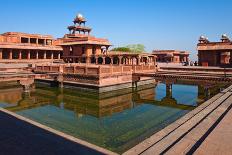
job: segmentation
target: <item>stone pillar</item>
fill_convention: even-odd
[[[51,53],[51,59],[54,59],[54,55],[52,50]]]
[[[9,59],[12,59],[12,49],[10,49],[9,55]]]
[[[0,49],[0,59],[2,59],[2,55],[3,51],[4,50]]]
[[[44,51],[44,54],[43,59],[46,59],[46,51]]]
[[[39,59],[39,51],[37,49],[36,54],[36,59]]]
[[[27,59],[30,59],[30,50],[29,50],[27,55]]]
[[[171,98],[172,96],[172,84],[168,84],[167,82],[166,87],[166,97]]]
[[[122,63],[122,57],[121,56],[117,57],[119,58],[119,65],[123,64]]]
[[[98,64],[98,57],[95,57],[95,64]]]
[[[138,57],[137,58],[137,65],[140,65],[141,60],[140,62],[140,59],[142,58]]]
[[[58,59],[62,58],[61,57],[60,55],[61,55],[59,51],[58,55]]]
[[[105,65],[105,57],[101,57],[103,58],[103,60],[102,64]]]
[[[19,60],[23,59],[22,58],[22,50],[19,50]]]
[[[92,63],[91,62],[91,61],[90,57],[86,57],[86,64]]]
[[[110,64],[113,64],[113,58],[111,57],[110,56],[111,62]]]

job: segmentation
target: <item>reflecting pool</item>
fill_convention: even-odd
[[[11,86],[2,88],[0,90],[0,106],[11,111],[45,125],[73,136],[81,139],[116,152],[121,153],[127,150],[153,134],[157,132],[190,111],[199,105],[211,96],[218,92],[220,87],[225,87],[225,85],[211,85],[206,87],[199,84],[190,84],[186,83],[170,84],[159,83],[157,84],[144,86],[136,90],[128,89],[101,94],[97,92],[75,89],[63,89],[51,87],[40,84],[36,84],[36,88],[29,93],[25,94],[20,87]]]

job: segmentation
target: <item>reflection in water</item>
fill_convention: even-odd
[[[120,153],[128,149],[144,139],[158,131],[185,114],[204,101],[207,95],[205,92],[205,88],[199,85],[174,85],[158,83],[160,84],[146,86],[146,87],[134,92],[130,89],[101,94],[94,92],[87,92],[82,90],[60,89],[38,85],[35,90],[27,94],[23,93],[21,89],[11,89],[5,90],[0,93],[0,106],[41,123],[74,136],[95,144]],[[212,91],[218,88],[212,87],[207,89]]]

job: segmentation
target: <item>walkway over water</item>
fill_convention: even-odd
[[[228,82],[232,82],[232,73],[217,72],[213,72],[195,71],[161,71],[163,70],[153,73],[134,73],[133,76],[138,77],[153,77],[157,79],[157,78],[162,80],[163,79],[182,80],[186,79],[187,80],[200,80],[211,81]]]
[[[229,87],[192,111],[183,117],[152,136],[128,151],[124,154],[185,154],[227,154],[231,153],[231,130],[232,128],[229,122],[231,117],[232,99],[232,86]]]

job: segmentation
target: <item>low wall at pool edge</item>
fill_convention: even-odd
[[[144,77],[142,77],[138,79],[133,79],[133,73],[139,72],[141,73],[152,72],[156,72],[157,70],[156,66],[154,65],[136,65],[132,66],[126,65],[96,65],[88,64],[90,65],[82,64],[51,64],[47,65],[41,65],[36,66],[34,72],[47,75],[56,73],[62,75],[62,79],[64,82],[64,84],[71,86],[80,85],[81,87],[86,86],[100,87],[103,92],[105,91],[109,91],[131,87],[132,87],[132,82],[135,80],[137,81],[139,86],[140,85],[147,84],[153,82],[153,84],[155,80],[151,80],[154,78]],[[54,79],[54,75],[46,78],[52,80]]]

